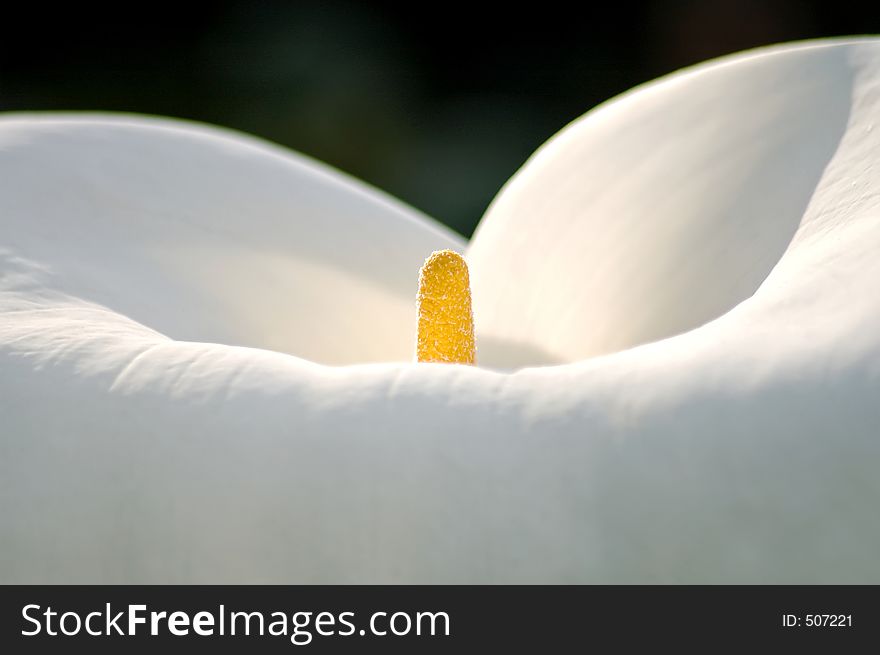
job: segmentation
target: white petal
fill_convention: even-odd
[[[570,125],[538,151],[500,193],[484,218],[467,254],[472,270],[482,363],[502,366],[578,360],[681,333],[717,317],[754,293],[788,246],[826,165],[836,150],[850,118],[854,70],[848,48],[822,45],[769,50],[688,69],[613,100]],[[528,345],[536,352],[519,352]]]
[[[577,364],[524,370],[506,376],[470,367],[435,365],[375,365],[331,369],[269,351],[170,341],[114,312],[63,294],[46,270],[53,260],[9,260],[4,266],[0,336],[0,578],[5,582],[367,582],[880,582],[878,440],[880,376],[880,163],[880,46],[868,43],[825,50],[799,73],[806,76],[824,58],[847,61],[849,118],[841,140],[817,184],[792,244],[756,295],[713,322],[675,338]],[[770,69],[778,59],[771,52],[763,62]]]
[[[60,289],[79,298],[104,305],[173,338],[269,348],[327,364],[412,359],[417,269],[432,250],[449,247],[461,250],[463,241],[414,211],[318,163],[235,133],[177,121],[118,116],[12,115],[0,120],[0,211],[3,239],[1,246],[17,257],[48,263]]]

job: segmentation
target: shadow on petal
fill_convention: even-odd
[[[508,370],[538,366],[552,366],[567,363],[565,359],[553,354],[534,344],[518,341],[489,336],[479,336],[478,340],[477,363],[480,367],[498,370]],[[481,365],[482,359],[492,364],[486,366]]]

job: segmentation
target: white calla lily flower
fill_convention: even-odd
[[[587,114],[545,145],[501,191],[469,244],[427,218],[317,163],[239,134],[166,119],[92,115],[7,115],[0,124],[0,578],[7,582],[880,582],[880,402],[880,40],[857,39],[775,47],[698,66],[635,90]],[[478,366],[413,363],[417,274],[424,259],[440,248],[464,252],[470,266]]]

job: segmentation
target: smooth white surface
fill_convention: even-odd
[[[568,359],[685,329],[721,313],[716,320],[676,337],[599,358],[506,374],[459,366],[384,364],[331,368],[272,351],[171,340],[169,325],[222,336],[248,289],[277,274],[305,228],[296,210],[299,195],[278,199],[309,167],[281,156],[199,129],[47,122],[26,117],[0,120],[0,495],[0,580],[10,582],[880,582],[880,478],[875,474],[880,456],[880,127],[880,46],[875,40],[847,44],[774,49],[679,74],[590,114],[541,152],[501,194],[470,252],[484,329]],[[671,148],[662,167],[651,157],[621,180],[627,190],[585,208],[584,216],[520,213],[511,197],[537,207],[544,182],[550,207],[579,208],[584,191],[567,176],[542,178],[557,166],[592,166],[632,152],[624,133],[598,134],[617,120],[637,126],[640,105],[646,113],[637,137],[645,153]],[[419,248],[447,235],[396,216],[404,209],[383,207],[377,231],[358,224],[355,192],[329,181],[315,193],[326,205],[351,208],[339,225],[358,237],[339,252],[356,252],[365,238],[392,253],[401,242]],[[566,278],[592,272],[583,254],[592,231],[623,259],[619,303],[600,305]],[[537,278],[522,281],[523,312],[508,300],[506,246],[525,236],[537,246],[523,252]],[[593,348],[590,323],[598,306],[633,312],[633,330]],[[638,302],[663,292],[629,270],[636,254],[647,270],[666,272],[680,285],[668,291],[669,319]],[[417,269],[393,264],[353,270],[381,291],[414,284]],[[156,142],[164,149],[134,173],[117,159]],[[162,176],[182,158],[215,166],[211,182],[189,167]],[[221,272],[228,261],[235,265],[247,238],[260,243],[248,265]],[[323,349],[324,335],[303,330],[295,347]],[[719,256],[718,230],[749,255]],[[248,177],[247,203],[234,205],[236,181],[223,175]],[[616,236],[595,217],[602,206],[615,207]],[[80,159],[84,141],[107,140],[99,157]],[[238,294],[225,295],[237,272],[254,275]],[[233,303],[231,311],[214,311],[204,299],[213,293]],[[186,261],[190,247],[205,243],[212,256]],[[561,230],[554,253],[539,250],[555,228]],[[672,179],[680,179],[675,202],[660,202]],[[310,236],[320,261],[341,262]],[[495,350],[498,363],[511,362],[522,349]],[[692,112],[694,121],[666,120],[666,112]],[[582,160],[576,141],[587,138],[592,155]],[[653,198],[648,227],[635,220]],[[538,270],[545,257],[555,263],[557,276]],[[583,279],[584,288],[600,289],[599,273]],[[94,166],[102,170],[100,190],[89,184]],[[364,320],[358,327],[371,336],[378,323]],[[717,267],[704,264],[705,252],[716,252]],[[257,207],[265,180],[268,209]],[[255,336],[240,324],[235,338]],[[208,232],[220,215],[223,232]],[[786,83],[800,104],[788,104]],[[569,295],[567,316],[557,315]]]
[[[37,117],[13,114],[0,121],[0,147],[3,191],[0,201],[4,232],[3,246],[10,254],[47,266],[51,286],[86,301],[95,302],[173,338],[268,348],[326,364],[412,360],[413,273],[433,249],[464,247],[462,239],[405,206],[322,165],[259,140],[223,130],[177,121],[135,117],[75,115]]]
[[[753,294],[787,248],[824,169],[837,148],[849,120],[854,70],[845,47],[776,53],[770,66],[764,54],[716,64],[710,73],[701,68],[647,85],[608,103],[570,125],[538,151],[504,189],[484,217],[469,249],[481,337],[542,346],[550,361],[568,362],[619,350],[687,331],[719,316]],[[539,357],[524,364],[545,364]]]

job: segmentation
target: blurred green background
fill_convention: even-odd
[[[117,5],[116,10],[33,6],[22,19],[6,20],[0,35],[0,110],[63,109],[104,109],[170,115],[224,125],[258,135],[320,159],[385,190],[469,236],[498,189],[539,145],[589,108],[633,86],[686,65],[753,46],[819,36],[880,32],[880,10],[862,2],[798,2],[791,0],[689,0],[636,3],[553,3],[490,5],[475,3],[372,3],[330,0],[299,2],[216,2],[197,9],[177,4]]]

